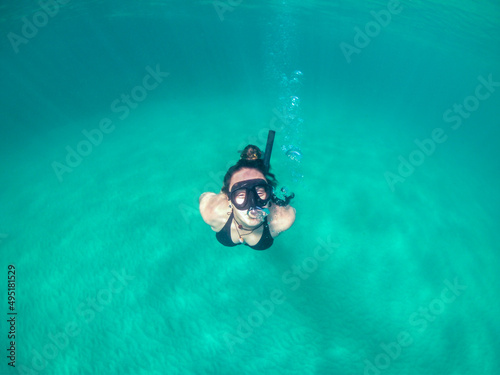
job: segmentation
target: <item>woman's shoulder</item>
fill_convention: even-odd
[[[203,193],[200,197],[200,212],[203,219],[207,224],[211,226],[214,231],[220,230],[221,226],[223,226],[227,220],[228,200],[227,195],[223,193],[216,194],[214,193]]]
[[[270,228],[275,235],[272,237],[276,237],[280,233],[285,231],[289,229],[293,224],[295,220],[296,215],[296,211],[293,207],[289,206],[283,206],[273,205],[270,210],[272,219],[269,224]]]

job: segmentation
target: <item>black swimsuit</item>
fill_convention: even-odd
[[[239,245],[239,243],[234,243],[231,238],[231,226],[234,216],[232,212],[229,218],[225,225],[220,231],[216,233],[216,237],[219,242],[225,246],[229,246],[230,247]],[[274,240],[271,235],[266,217],[264,221],[264,227],[261,238],[257,244],[253,246],[251,246],[246,243],[245,244],[253,249],[258,250],[265,250],[272,246]]]

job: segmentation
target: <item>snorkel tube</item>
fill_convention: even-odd
[[[273,143],[274,143],[275,131],[269,130],[268,136],[263,162],[268,172],[269,171],[270,165],[270,159],[272,151]],[[271,200],[279,206],[286,206],[289,204],[290,200],[294,198],[294,193],[292,192],[288,197],[283,193],[284,199],[279,198],[273,193]],[[285,193],[284,187],[283,189],[282,187],[281,192]]]
[[[273,143],[274,143],[275,131],[271,130],[269,130],[267,142],[264,157],[263,162],[267,170],[269,170],[270,164],[270,159],[272,151]]]

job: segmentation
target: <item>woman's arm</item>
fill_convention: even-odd
[[[227,196],[223,193],[216,194],[211,192],[206,192],[200,195],[199,201],[200,205],[199,206],[200,212],[203,219],[207,224],[211,226],[213,230],[217,230],[218,226],[220,226],[221,221],[221,217],[227,219],[227,215],[224,217],[221,213],[224,209],[224,207],[227,208]]]
[[[273,205],[270,209],[271,216],[270,227],[273,238],[277,236],[282,232],[288,230],[293,224],[295,220],[296,215],[296,211],[293,207],[289,206],[283,206]]]

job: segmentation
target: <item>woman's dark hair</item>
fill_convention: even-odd
[[[277,186],[278,182],[273,174],[269,172],[270,167],[268,168],[265,166],[263,160],[261,159],[262,153],[260,149],[256,146],[252,145],[249,145],[241,152],[240,159],[236,164],[229,168],[224,178],[223,186],[221,190],[224,193],[229,196],[229,191],[230,181],[234,173],[235,173],[244,168],[255,169],[262,173],[265,177],[269,184],[274,188]]]

